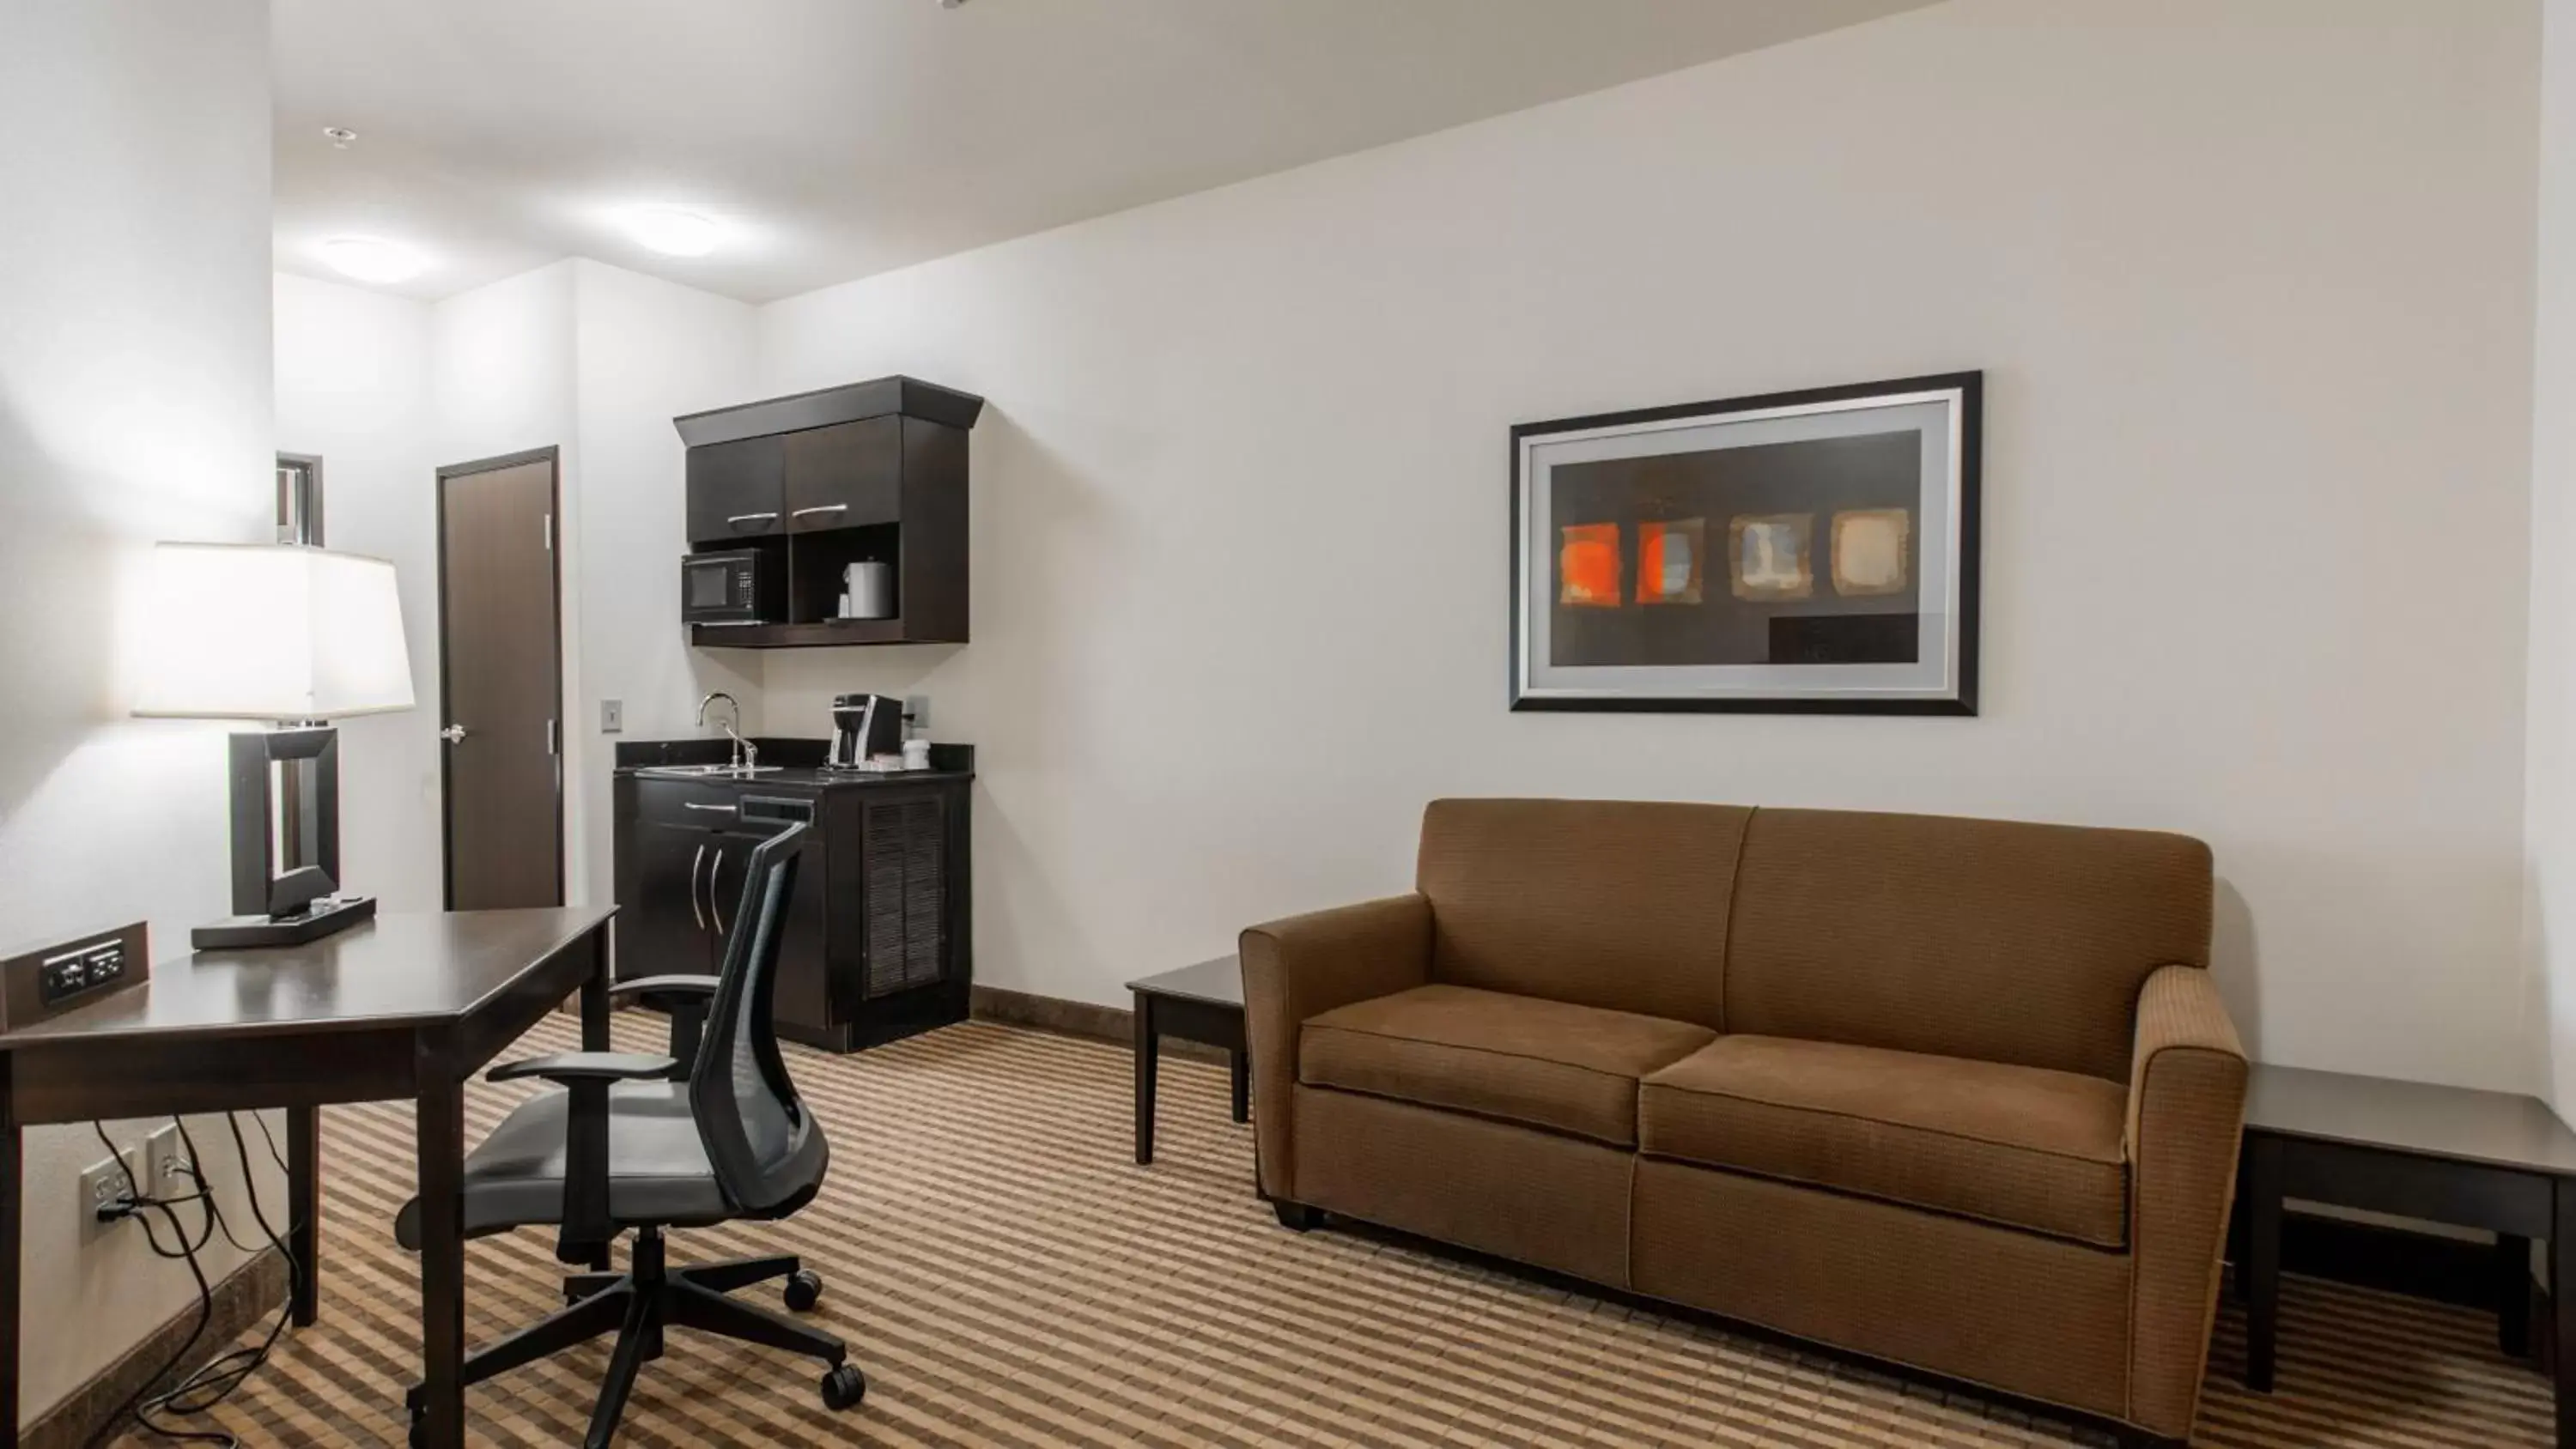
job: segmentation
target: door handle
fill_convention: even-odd
[[[712,804],[683,801],[684,807],[692,810],[732,814],[738,812],[738,806],[727,804]]]
[[[460,724],[451,723],[440,730],[439,735],[446,742],[452,745],[460,742],[469,735],[468,729]]]
[[[728,525],[738,526],[748,523],[777,520],[779,514],[775,511],[765,511],[728,516]]]
[[[701,906],[699,891],[699,871],[704,859],[707,847],[702,843],[697,848],[692,860],[690,886],[692,914],[698,928],[703,932],[706,927],[706,921]]]
[[[802,518],[810,516],[847,512],[850,506],[844,502],[830,505],[811,506],[794,510],[791,514],[791,518]]]

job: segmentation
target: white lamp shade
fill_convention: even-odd
[[[305,546],[162,543],[155,547],[141,635],[143,655],[136,716],[271,720],[317,720],[410,709],[414,698],[393,566],[385,560]]]

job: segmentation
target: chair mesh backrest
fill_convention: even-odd
[[[738,915],[725,947],[718,984],[688,1087],[689,1100],[719,1186],[730,1200],[745,1209],[766,1210],[812,1187],[821,1131],[801,1102],[785,1070],[773,1025],[772,1002],[788,907],[809,826],[796,823],[753,850]]]

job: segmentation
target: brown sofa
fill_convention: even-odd
[[[1694,805],[1528,800],[1442,800],[1425,812],[1415,893],[1253,927],[1242,935],[1261,1187],[1290,1226],[1310,1226],[1325,1211],[1390,1226],[2097,1416],[2143,1441],[2186,1436],[2197,1405],[2241,1126],[2246,1060],[2207,970],[2213,876],[2206,846],[2176,835],[1965,819]]]

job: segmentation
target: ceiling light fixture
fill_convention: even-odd
[[[373,284],[392,284],[407,280],[423,271],[427,264],[419,255],[396,244],[375,238],[353,236],[325,240],[318,249],[321,259],[339,273],[358,281]]]
[[[703,256],[715,249],[722,237],[722,227],[702,214],[671,206],[653,206],[635,209],[626,214],[625,224],[632,238],[649,249],[668,255],[687,257]]]
[[[336,125],[324,127],[322,133],[334,145],[335,149],[345,149],[358,138],[358,133],[352,129]]]

